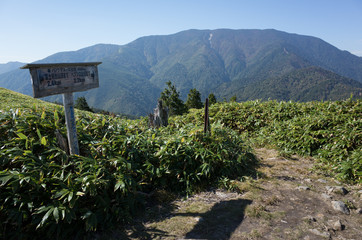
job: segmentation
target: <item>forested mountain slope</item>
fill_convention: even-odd
[[[174,83],[184,99],[191,88],[195,88],[201,92],[203,99],[212,91],[219,100],[237,96],[237,101],[252,99],[271,99],[305,101],[318,100],[330,100],[344,99],[352,94],[357,98],[362,95],[362,58],[340,50],[318,38],[287,33],[275,30],[240,30],[219,29],[215,30],[189,30],[170,35],[142,37],[126,45],[99,44],[76,51],[57,53],[37,62],[45,63],[58,62],[76,62],[99,61],[104,62],[99,66],[100,82],[100,88],[75,94],[75,96],[85,96],[89,104],[94,107],[116,112],[137,115],[144,115],[151,111],[155,105],[160,93],[165,87],[165,82],[170,81]],[[0,86],[23,93],[31,95],[32,91],[29,72],[20,69],[0,74]],[[59,96],[47,98],[50,100],[61,100]]]

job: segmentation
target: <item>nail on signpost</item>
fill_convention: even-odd
[[[79,155],[79,149],[77,137],[75,116],[73,102],[73,92],[85,91],[90,89],[99,87],[98,71],[97,66],[102,62],[89,62],[87,63],[61,63],[39,64],[28,64],[20,68],[23,69],[29,69],[32,81],[34,98],[38,98],[58,94],[63,94],[63,100],[66,122],[67,131],[70,154],[75,154]]]

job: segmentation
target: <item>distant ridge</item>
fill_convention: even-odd
[[[214,30],[188,30],[169,35],[142,37],[126,45],[99,44],[76,51],[57,53],[37,62],[75,62],[98,61],[104,62],[99,66],[100,82],[100,88],[75,94],[76,96],[85,96],[90,106],[110,111],[136,115],[145,115],[154,108],[160,93],[165,87],[165,82],[172,81],[185,99],[189,90],[193,88],[199,89],[204,99],[211,91],[220,100],[236,96],[238,101],[257,99],[269,99],[302,101],[323,100],[336,100],[348,98],[352,95],[356,98],[362,98],[362,59],[346,51],[342,51],[320,39],[315,37],[292,34],[271,29],[263,30],[243,30],[218,29]],[[24,70],[6,71],[0,75],[0,86],[19,92],[32,95],[29,73]],[[54,96],[48,99],[56,100]]]
[[[17,69],[22,66],[26,64],[25,63],[19,62],[7,62],[9,63],[1,64],[0,65],[0,74],[4,73]]]

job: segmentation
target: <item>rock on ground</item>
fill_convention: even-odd
[[[350,214],[350,212],[348,208],[344,202],[340,201],[332,201],[331,204],[332,202],[332,206],[334,210],[341,212],[345,214]]]

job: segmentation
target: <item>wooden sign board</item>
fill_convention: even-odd
[[[44,64],[28,64],[22,67],[22,69],[29,69],[31,75],[33,87],[34,98],[39,98],[51,95],[74,92],[83,91],[90,89],[99,87],[99,82],[97,65],[101,64],[101,62],[90,62],[86,63],[66,63]]]
[[[97,66],[102,62],[90,62],[86,63],[66,63],[44,64],[28,64],[20,68],[23,69],[29,69],[32,80],[34,97],[37,98],[58,94],[63,94],[63,100],[67,130],[68,141],[70,153],[79,155],[79,149],[77,136],[76,125],[73,102],[73,92],[84,91],[90,89],[99,87],[99,80]]]

